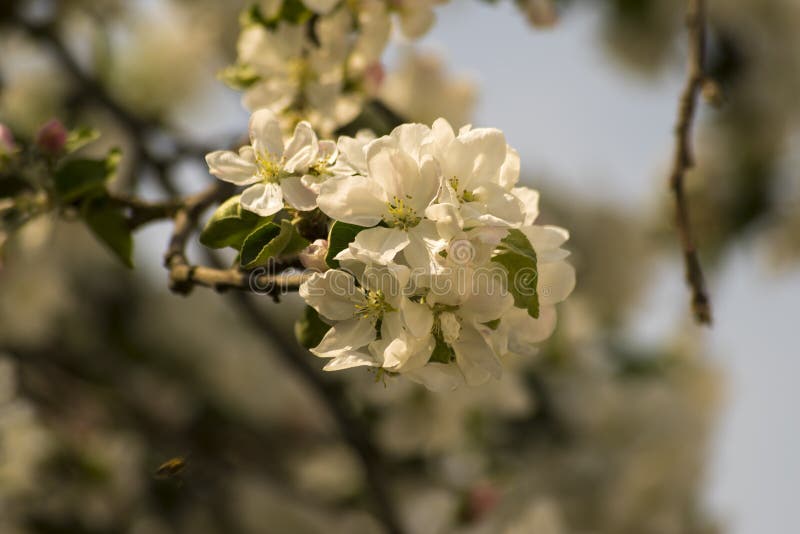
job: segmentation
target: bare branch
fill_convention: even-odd
[[[689,57],[687,79],[679,102],[677,123],[675,129],[676,142],[672,169],[670,177],[670,184],[675,200],[676,226],[683,250],[685,266],[685,276],[692,295],[692,308],[696,321],[702,324],[711,324],[712,319],[711,306],[692,230],[684,184],[687,172],[694,167],[694,158],[691,145],[692,127],[696,112],[698,98],[705,79],[705,59],[706,19],[705,0],[688,0],[687,24],[689,36]]]

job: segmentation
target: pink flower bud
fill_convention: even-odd
[[[18,149],[13,134],[9,128],[5,125],[0,123],[0,155],[13,153]]]
[[[385,75],[385,70],[383,66],[380,62],[374,62],[367,66],[364,73],[365,86],[368,94],[374,95],[377,94],[384,81]]]
[[[325,259],[328,252],[328,244],[327,240],[321,239],[317,239],[302,251],[299,254],[299,258],[301,263],[306,269],[323,272],[329,269]]]
[[[499,490],[488,482],[480,482],[471,488],[468,492],[466,513],[470,521],[477,522],[486,517],[499,504],[501,496]]]
[[[37,131],[35,143],[39,149],[48,154],[55,155],[59,154],[63,151],[66,144],[68,133],[63,124],[57,119],[51,119]]]

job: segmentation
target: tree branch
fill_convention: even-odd
[[[705,0],[688,0],[687,24],[689,36],[689,58],[687,79],[679,102],[677,123],[675,129],[676,141],[670,181],[670,186],[675,198],[675,213],[677,230],[683,250],[686,280],[691,292],[693,313],[697,322],[704,324],[711,324],[712,318],[711,305],[695,243],[684,185],[686,173],[695,165],[691,143],[692,127],[696,112],[698,97],[705,79],[705,44],[706,22]]]
[[[287,366],[301,376],[328,408],[343,438],[357,454],[363,466],[370,497],[373,502],[376,512],[389,534],[401,534],[403,530],[392,501],[392,497],[385,481],[388,474],[381,456],[357,418],[352,414],[338,387],[322,379],[318,372],[309,362],[309,353],[299,345],[290,332],[280,329],[258,309],[250,296],[244,293],[234,293],[230,298],[242,317],[252,325],[254,331],[260,334],[269,343],[280,343],[283,350],[275,351]]]
[[[230,297],[247,321],[273,346],[277,345],[275,354],[300,376],[322,400],[332,416],[344,439],[358,455],[364,467],[370,497],[374,502],[377,515],[390,534],[399,534],[403,532],[384,478],[383,463],[367,432],[349,409],[337,387],[323,380],[309,361],[308,352],[301,348],[291,334],[279,329],[259,311],[249,296],[238,291]],[[302,281],[301,275],[282,275],[258,274],[254,279],[252,273],[235,269],[224,269],[219,263],[214,267],[191,266],[185,252],[188,241],[202,214],[207,208],[223,200],[232,193],[228,184],[217,182],[206,190],[184,200],[172,211],[174,226],[164,261],[170,275],[169,284],[173,292],[186,293],[196,285],[214,288],[253,290],[254,280],[257,287],[263,287],[272,282],[279,288],[296,288]],[[144,138],[148,130],[159,127],[156,122],[141,119],[118,103],[95,79],[84,73],[59,38],[53,24],[35,25],[16,17],[16,22],[26,30],[31,37],[50,45],[60,63],[72,76],[86,95],[109,112],[121,125],[133,142],[136,153],[133,157],[143,159],[156,170],[160,185],[173,197],[177,192],[168,178],[170,164],[168,160],[157,158],[148,150]],[[169,203],[156,206],[121,198],[117,200],[134,212],[138,209],[143,213],[138,217],[147,222],[166,212]],[[185,155],[203,150],[188,144],[176,143],[178,154]]]

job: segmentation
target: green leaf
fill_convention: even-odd
[[[242,27],[248,27],[256,24],[261,25],[268,29],[275,29],[280,21],[284,21],[296,25],[301,25],[306,23],[313,16],[313,12],[306,7],[302,0],[284,0],[279,13],[275,16],[269,19],[266,17],[257,4],[253,4],[240,14],[239,20]]]
[[[247,236],[241,248],[240,257],[240,265],[245,268],[252,268],[266,263],[269,258],[283,254],[287,255],[299,252],[310,243],[300,235],[292,224],[287,220],[283,220],[280,225],[270,222],[259,227]]]
[[[239,195],[230,198],[221,204],[208,220],[200,235],[199,239],[202,244],[210,248],[223,248],[229,246],[239,250],[247,236],[257,228],[270,221],[272,217],[261,217],[242,208]]]
[[[120,208],[113,206],[105,195],[86,199],[81,206],[81,214],[87,225],[97,238],[104,244],[129,268],[133,268],[132,254],[133,250],[133,238],[126,218]]]
[[[328,241],[329,248],[326,257],[326,263],[332,268],[339,268],[339,262],[334,259],[337,254],[348,247],[354,240],[356,236],[360,231],[366,229],[363,227],[339,221],[335,221],[332,225],[330,229]]]
[[[316,310],[310,306],[306,306],[303,317],[296,322],[295,327],[295,334],[298,341],[302,346],[308,349],[315,347],[318,345],[331,326],[321,320]]]
[[[284,0],[278,19],[298,25],[306,23],[313,15],[302,0]]]
[[[515,307],[526,309],[531,317],[538,318],[539,314],[539,301],[537,289],[538,274],[536,253],[526,236],[520,230],[512,229],[502,241],[499,247],[499,253],[491,259],[505,268],[508,273],[508,288],[514,298]]]
[[[99,131],[95,129],[87,127],[80,127],[70,131],[68,134],[65,146],[65,150],[68,154],[76,151],[88,144],[96,140],[100,137]]]
[[[101,160],[89,159],[76,159],[68,160],[57,169],[54,176],[54,182],[56,194],[63,203],[70,203],[82,198],[104,191],[107,183],[114,177],[119,159],[119,152],[113,149],[106,158]]]
[[[242,11],[239,17],[239,23],[244,28],[258,24],[268,27],[272,24],[265,18],[257,4],[251,4],[250,6]]]
[[[244,90],[249,88],[261,79],[261,78],[250,65],[240,65],[231,65],[225,68],[218,73],[218,78],[227,85],[238,90]]]

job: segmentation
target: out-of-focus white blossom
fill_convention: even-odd
[[[380,97],[390,108],[408,120],[425,123],[431,123],[441,116],[453,124],[464,124],[470,121],[476,102],[476,88],[473,82],[465,78],[448,76],[440,59],[432,54],[420,53],[410,49],[401,62],[399,67],[388,74],[380,89]]]
[[[425,34],[431,27],[435,21],[434,7],[439,4],[447,3],[447,0],[390,0],[390,3],[397,12],[400,20],[400,27],[404,35],[410,38],[418,38]]]
[[[317,19],[299,25],[281,19],[272,28],[256,22],[243,29],[239,37],[237,64],[252,80],[245,89],[243,100],[246,107],[252,111],[263,108],[271,109],[281,120],[284,128],[289,129],[301,120],[307,120],[324,135],[329,135],[338,127],[351,121],[360,113],[365,94],[365,75],[377,64],[388,41],[390,26],[385,3],[378,0],[366,0],[352,4],[348,3],[335,7],[336,2],[324,1],[306,2],[309,8],[321,15]],[[267,2],[274,5],[282,2]]]

